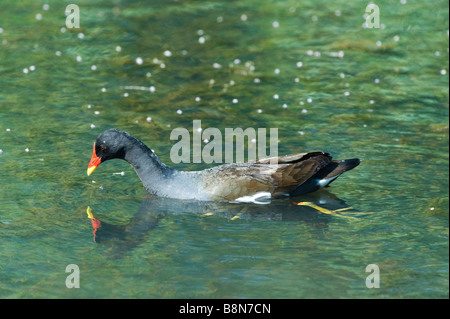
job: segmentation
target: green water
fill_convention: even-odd
[[[366,1],[277,1],[261,0],[231,1],[79,1],[81,29],[65,28],[64,1],[0,1],[0,298],[448,298],[449,284],[449,167],[448,90],[449,54],[448,1],[375,1],[380,9],[380,28],[363,28]],[[362,164],[333,183],[326,194],[359,212],[374,212],[350,220],[290,204],[301,199],[278,200],[269,205],[216,206],[204,207],[167,200],[152,200],[144,215],[139,207],[146,194],[133,169],[124,161],[111,161],[101,165],[91,177],[85,176],[94,140],[105,128],[121,128],[144,140],[169,166],[190,170],[209,167],[205,164],[172,164],[170,160],[170,132],[177,127],[192,128],[192,120],[202,120],[202,128],[278,128],[279,155],[312,150],[330,151],[336,159],[362,157]],[[93,242],[92,225],[86,214],[87,205],[93,208],[95,216],[113,229],[105,241]],[[80,288],[67,289],[65,269],[71,263],[80,268]],[[380,269],[380,288],[367,289],[365,268],[375,263]],[[258,211],[253,217],[231,218],[246,209]],[[274,218],[284,213],[283,222]]]

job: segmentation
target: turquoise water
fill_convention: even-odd
[[[0,298],[448,298],[449,207],[448,50],[448,1],[375,1],[380,10],[380,28],[364,28],[365,1],[121,1],[80,1],[80,30],[65,27],[65,3],[53,1],[1,1],[0,12]],[[317,150],[329,151],[336,159],[362,157],[361,165],[338,179],[327,191],[302,198],[278,200],[268,205],[219,203],[207,204],[148,198],[137,176],[127,162],[111,161],[100,166],[91,177],[85,176],[95,138],[104,130],[115,126],[142,139],[169,166],[189,170],[207,168],[206,164],[172,164],[170,132],[178,126],[191,130],[193,120],[202,120],[202,128],[278,128],[278,154]],[[372,212],[349,219],[291,204],[303,199],[331,209],[353,206],[352,212]],[[75,263],[80,268],[80,289],[66,287],[66,267]],[[366,288],[366,265],[377,264],[380,272],[380,288]],[[85,212],[89,205],[102,224],[94,243],[92,225]]]

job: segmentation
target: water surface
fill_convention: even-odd
[[[0,12],[0,298],[448,298],[449,171],[448,160],[448,1],[379,1],[381,28],[364,28],[365,1],[143,1],[79,1],[81,29],[70,29],[65,26],[65,3],[2,0]],[[338,179],[326,192],[302,198],[279,200],[269,205],[229,204],[205,206],[195,203],[153,199],[150,203],[140,182],[129,164],[114,160],[101,165],[91,177],[85,176],[94,140],[104,130],[115,126],[140,138],[170,166],[188,170],[207,168],[206,164],[172,164],[170,160],[170,132],[178,126],[192,130],[192,120],[202,120],[202,128],[278,128],[280,154],[317,150],[329,151],[336,159],[362,157],[362,165]],[[330,209],[350,206],[357,212],[374,212],[349,220],[291,204],[302,199],[321,203]],[[87,205],[93,208],[95,216],[107,227],[99,241],[93,242],[92,225],[86,214]],[[66,265],[75,264],[80,267],[80,289],[66,289]],[[365,268],[372,263],[380,268],[380,289],[367,289]]]

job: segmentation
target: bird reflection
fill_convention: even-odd
[[[232,221],[240,220],[294,222],[308,223],[313,226],[325,227],[331,218],[342,217],[349,219],[356,219],[339,213],[346,212],[351,208],[342,200],[325,190],[302,196],[303,201],[299,203],[293,202],[291,198],[276,199],[265,205],[250,203],[187,200],[173,199],[154,196],[146,197],[141,203],[137,211],[127,225],[114,225],[95,218],[92,209],[88,207],[87,213],[92,222],[94,238],[95,242],[109,248],[117,257],[146,241],[151,231],[156,228],[163,219],[175,215],[190,213],[197,214],[203,218],[214,216]],[[365,213],[352,213],[356,215]]]

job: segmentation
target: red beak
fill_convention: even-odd
[[[88,176],[91,175],[101,162],[101,159],[98,157],[97,157],[95,149],[95,144],[94,142],[93,149],[93,154],[88,166],[87,173]]]

